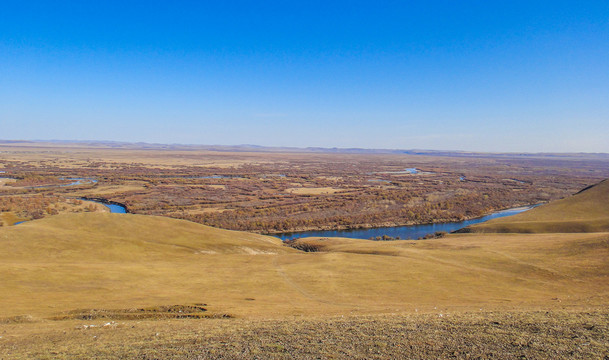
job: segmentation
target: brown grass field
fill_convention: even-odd
[[[2,358],[7,359],[20,358],[43,359],[371,359],[602,359],[606,357],[609,314],[606,310],[562,311],[499,312],[495,311],[463,312],[442,314],[398,314],[367,316],[318,317],[264,320],[238,319],[226,319],[143,321],[77,321],[71,320],[38,324],[15,324],[3,327]]]
[[[306,252],[287,246],[274,237],[245,232],[222,230],[188,221],[157,216],[92,212],[65,212],[13,226],[0,226],[0,359],[123,359],[205,359],[209,358],[308,359],[482,358],[599,359],[609,358],[609,231],[606,227],[608,186],[607,180],[576,195],[544,205],[529,212],[474,227],[468,232],[427,240],[376,241],[334,238],[306,238],[294,242],[314,251]],[[134,184],[85,186],[76,191],[91,191],[100,186],[138,186]],[[26,191],[9,196],[40,196]],[[178,158],[164,166],[182,166]],[[151,152],[150,163],[159,159]],[[116,162],[123,155],[117,149]]]
[[[475,232],[506,233],[547,233],[558,232],[567,233],[590,232],[609,232],[609,180],[605,180],[597,185],[581,191],[572,198],[562,199],[514,216],[497,219],[472,227],[471,230]]]
[[[57,216],[3,229],[2,234],[1,268],[3,303],[0,313],[3,317],[23,316],[44,319],[78,309],[123,309],[164,305],[206,303],[211,314],[247,317],[291,316],[311,313],[329,315],[415,311],[488,308],[512,309],[604,304],[607,294],[607,244],[609,237],[607,233],[522,235],[500,234],[492,236],[472,234],[456,235],[433,241],[403,241],[381,242],[347,239],[309,239],[303,240],[329,244],[318,253],[304,253],[281,245],[278,239],[258,235],[220,230],[178,220],[132,215],[92,213]]]

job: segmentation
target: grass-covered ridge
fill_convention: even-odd
[[[597,184],[587,188],[570,197],[552,202],[523,213],[504,218],[497,219],[484,223],[475,225],[467,229],[473,232],[496,233],[571,233],[594,232],[604,232],[609,231],[609,180],[605,180]]]

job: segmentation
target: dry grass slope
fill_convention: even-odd
[[[181,253],[222,254],[277,253],[289,252],[279,239],[256,234],[218,229],[186,221],[162,217],[127,214],[95,213],[79,213],[62,215],[24,223],[14,227],[3,229],[0,255],[0,259],[19,259],[38,258],[42,255],[47,259],[70,261],[90,258],[95,261],[110,260],[123,260],[133,261],[157,259],[171,260]]]
[[[271,255],[297,253],[294,249],[284,247],[279,239],[249,233],[221,230],[181,220],[158,217],[124,214],[88,213],[60,215],[0,229],[0,305],[0,318],[27,315],[36,318],[54,316],[76,309],[124,309],[178,304],[213,303],[209,308],[210,313],[217,313],[217,304],[221,302],[226,306],[221,311],[231,311],[231,302],[242,302],[247,295],[264,297],[261,292],[270,292],[274,283],[259,285],[267,272],[272,274],[276,271],[268,266]]]
[[[609,296],[609,234],[502,234],[492,235],[472,234],[454,235],[438,240],[378,242],[348,239],[306,239],[321,246],[322,252],[307,253],[286,247],[276,238],[247,233],[221,230],[179,220],[148,216],[94,213],[62,215],[0,230],[0,293],[5,294],[1,300],[0,317],[30,316],[34,319],[59,317],[79,309],[101,309],[111,314],[138,308],[206,303],[210,315],[263,318],[302,315],[370,314],[391,312],[430,311],[435,308],[452,309],[512,309],[604,304]]]
[[[490,233],[572,233],[595,232],[609,232],[609,180],[605,180],[570,197],[547,204],[517,215],[493,220],[488,222],[472,226],[468,229],[473,232]]]

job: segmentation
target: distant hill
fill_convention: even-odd
[[[609,178],[595,185],[589,187],[572,196],[535,208],[529,211],[512,216],[493,220],[466,228],[463,232],[496,233],[564,233],[587,232],[604,232],[609,231]]]
[[[11,147],[61,146],[76,147],[85,147],[142,150],[168,150],[191,151],[198,150],[220,152],[251,152],[274,153],[296,153],[367,154],[398,154],[445,157],[489,158],[504,159],[538,159],[587,160],[608,161],[609,153],[549,153],[485,152],[454,150],[404,149],[382,149],[353,147],[349,148],[327,147],[291,147],[265,146],[252,144],[230,145],[186,144],[170,144],[135,142],[92,140],[0,140],[0,145]]]

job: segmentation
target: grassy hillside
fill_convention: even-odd
[[[186,221],[160,217],[129,214],[94,213],[78,213],[61,215],[21,224],[17,226],[3,229],[0,255],[0,259],[34,259],[43,255],[47,261],[51,259],[68,262],[90,258],[99,261],[105,260],[148,261],[155,259],[180,261],[176,256],[195,254],[248,254],[293,252],[284,247],[279,239],[250,233],[224,230],[214,228]]]
[[[562,301],[586,303],[601,295],[606,299],[609,289],[609,258],[609,234],[605,233],[589,234],[503,234],[489,235],[469,234],[451,235],[446,238],[426,241],[400,241],[376,242],[365,240],[330,238],[308,238],[300,240],[318,248],[320,252],[306,260],[302,260],[291,266],[294,272],[298,270],[303,279],[311,269],[329,272],[336,287],[341,280],[350,285],[340,289],[340,293],[360,298],[380,298],[398,292],[402,305],[421,306],[433,304],[464,306],[483,304],[490,306],[537,305],[550,306],[557,297]],[[334,263],[319,262],[320,258],[334,258]],[[360,272],[356,270],[363,268],[370,270]],[[366,283],[367,288],[361,287],[361,283]]]
[[[136,317],[130,309],[145,308],[150,312],[195,311],[189,306],[205,303],[205,316],[272,317],[289,315],[360,314],[395,312],[429,311],[433,309],[530,308],[561,306],[569,304],[600,304],[607,299],[609,288],[609,234],[478,235],[467,234],[429,241],[378,242],[344,239],[313,240],[324,244],[326,252],[306,253],[283,246],[278,239],[254,234],[221,230],[175,219],[134,215],[93,213],[63,215],[0,229],[0,308],[0,317],[31,316],[35,319],[65,317]]]
[[[604,232],[609,231],[609,180],[605,180],[570,197],[543,205],[526,212],[512,216],[493,220],[469,227],[467,231],[486,233],[565,233],[588,232]]]
[[[274,269],[268,267],[271,254],[290,254],[298,251],[284,247],[278,239],[254,234],[216,229],[185,221],[166,218],[126,214],[89,213],[85,214],[67,214],[25,223],[17,226],[0,228],[0,306],[0,317],[23,315],[37,317],[57,316],[66,311],[81,309],[122,309],[179,304],[211,303],[207,313],[217,313],[216,306],[222,301],[224,312],[231,312],[233,302],[246,302],[244,298],[270,292],[276,284],[272,281],[262,283],[268,272],[274,274]]]

